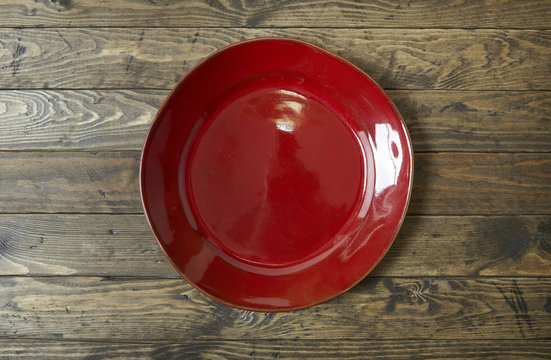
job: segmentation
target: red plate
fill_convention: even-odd
[[[306,42],[281,38],[265,38],[240,42],[219,50],[201,62],[178,83],[157,114],[144,144],[140,166],[140,187],[143,205],[152,230],[170,262],[185,279],[208,296],[227,305],[249,310],[280,311],[304,308],[330,299],[344,292],[362,279],[379,262],[391,245],[405,216],[412,185],[412,148],[405,124],[389,98],[370,77],[346,61]]]

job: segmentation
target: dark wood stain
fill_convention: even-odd
[[[547,221],[543,221],[539,224],[537,228],[538,232],[535,238],[538,243],[539,248],[549,257],[551,257],[551,217]]]
[[[503,297],[507,303],[515,313],[516,318],[520,333],[524,339],[527,337],[526,332],[534,333],[533,325],[534,321],[530,314],[529,314],[527,305],[525,300],[523,296],[523,291],[520,289],[516,280],[512,280],[512,283],[510,287],[508,292],[496,284],[496,287]]]
[[[59,12],[67,10],[70,10],[73,6],[73,4],[71,0],[44,0],[44,1],[47,5],[50,3],[54,5],[51,7]],[[36,12],[35,10],[35,14],[36,16]]]
[[[12,69],[12,76],[15,76],[14,77],[19,73],[21,65],[25,57],[23,55],[25,54],[26,50],[26,46],[22,45],[21,42],[21,38],[18,38],[13,55],[13,59],[9,65],[7,66]]]
[[[135,59],[133,55],[131,55],[127,63],[125,70],[125,72],[129,72],[127,71],[129,70],[131,65],[134,60]]]
[[[72,46],[59,31],[58,29],[57,32],[64,42],[66,43],[70,50],[73,50]]]
[[[485,241],[480,242],[467,251],[467,256],[473,257],[477,254],[492,254],[492,260],[483,265],[474,272],[477,274],[481,273],[485,268],[493,266],[495,263],[503,261],[508,258],[518,261],[525,255],[527,251],[533,247],[535,240],[534,233],[528,230],[525,223],[520,218],[512,217],[500,225],[489,229],[481,223],[477,224],[478,228],[474,229],[475,232],[483,232]]]
[[[546,302],[544,306],[545,311],[549,313],[551,313],[551,296],[549,297],[548,297]]]
[[[446,105],[439,110],[440,112],[444,112],[450,109],[457,112],[461,112],[470,111],[475,113],[476,109],[471,108],[461,102],[454,102],[454,103],[447,105]]]

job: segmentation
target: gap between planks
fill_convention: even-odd
[[[152,25],[142,26],[137,25],[133,26],[122,26],[118,25],[110,26],[93,26],[89,25],[83,26],[50,25],[46,26],[0,26],[0,29],[32,30],[51,29],[153,29],[172,29],[176,30],[181,29],[183,30],[196,29],[217,30],[215,29],[228,30],[242,29],[253,30],[284,30],[288,29],[292,30],[301,29],[324,30],[324,29],[333,30],[426,30],[456,30],[461,31],[484,30],[492,31],[496,30],[509,31],[550,31],[551,27],[544,27],[540,28],[534,27],[522,27],[520,28],[510,27],[421,27],[408,26],[402,27],[382,27],[378,26],[374,27],[356,26],[304,26],[300,25],[292,26],[276,26],[272,27],[266,26],[210,26],[206,25],[196,26],[167,26],[163,25],[155,26]]]
[[[54,338],[56,339],[41,337],[17,337],[8,336],[4,337],[0,337],[0,342],[9,340],[27,342],[38,341],[55,343],[59,342],[74,343],[96,343],[119,344],[153,344],[157,345],[164,344],[168,345],[173,344],[181,344],[183,343],[171,340],[129,340],[119,339],[115,340],[109,339],[85,338],[80,339],[74,338]],[[460,338],[452,338],[431,340],[429,339],[421,339],[413,337],[403,337],[399,341],[414,342],[428,342],[451,343],[455,342],[476,343],[485,343],[489,341],[505,343],[510,343],[513,339],[504,339],[500,338],[492,339],[476,340]],[[263,339],[253,338],[235,339],[231,338],[227,339],[212,339],[206,338],[196,341],[207,343],[225,342],[230,343],[241,343],[246,341],[252,344],[258,343],[279,342],[287,342],[294,343],[298,340],[289,340],[278,338],[269,338]],[[362,343],[366,341],[377,341],[377,343],[383,343],[395,344],[397,340],[389,339],[368,338],[362,339],[353,338],[344,340],[346,343]],[[322,341],[343,343],[343,339],[300,339],[299,342],[314,343]],[[534,339],[524,340],[514,339],[513,341],[519,340],[523,342],[527,341],[537,343],[549,343],[549,339]],[[197,342],[192,340],[189,342]]]

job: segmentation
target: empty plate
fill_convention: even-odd
[[[248,310],[280,311],[304,308],[330,299],[344,292],[362,279],[384,256],[397,234],[405,215],[411,191],[413,170],[412,148],[405,124],[392,102],[379,86],[363,72],[343,59],[303,41],[281,38],[261,38],[232,44],[214,53],[198,64],[178,83],[158,112],[144,144],[140,166],[140,188],[144,209],[153,233],[171,263],[186,280],[209,297],[228,305]]]

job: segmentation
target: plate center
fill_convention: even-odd
[[[224,253],[240,260],[262,266],[279,266],[299,262],[317,255],[337,245],[339,232],[355,212],[361,199],[365,172],[362,151],[357,139],[336,114],[316,100],[281,87],[257,86],[252,89],[231,91],[221,98],[209,112],[201,129],[196,136],[188,158],[186,170],[186,194],[194,217],[204,238]]]

